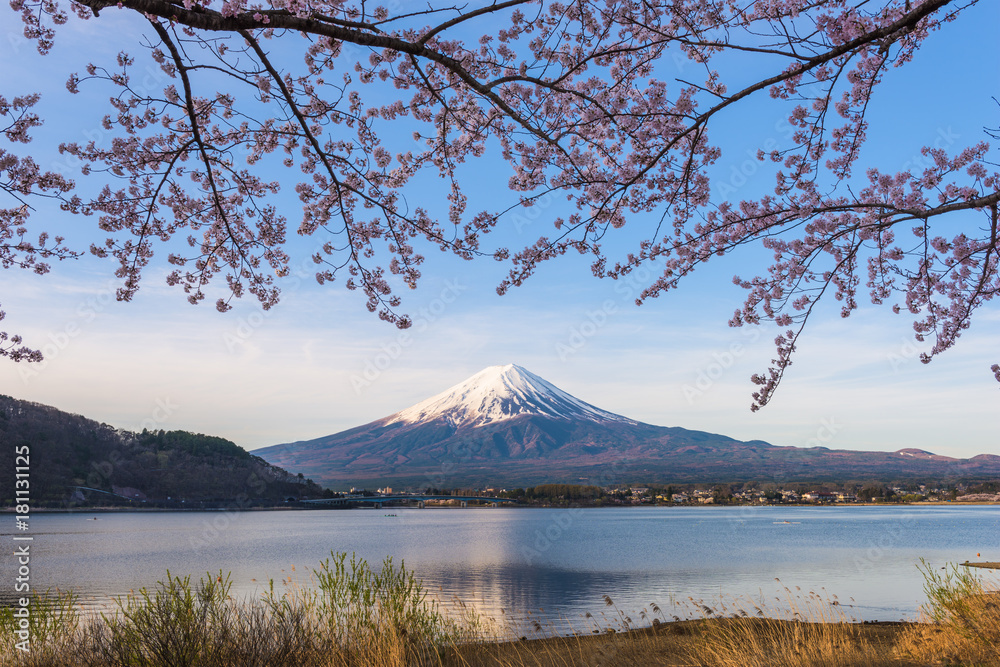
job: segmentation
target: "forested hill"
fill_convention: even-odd
[[[222,438],[179,431],[126,431],[48,406],[0,395],[0,497],[8,508],[14,496],[15,474],[15,451],[18,446],[27,444],[30,448],[29,476],[32,506],[61,507],[104,505],[197,507],[203,505],[235,507],[279,504],[290,498],[320,497],[324,491],[310,480],[290,474]]]

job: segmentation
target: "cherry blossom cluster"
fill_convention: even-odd
[[[0,190],[5,200],[0,209],[0,269],[21,268],[42,275],[50,270],[49,260],[59,260],[77,256],[75,252],[66,247],[62,237],[50,238],[49,234],[43,231],[33,235],[29,232],[32,199],[36,197],[57,198],[68,208],[75,203],[63,196],[73,189],[73,183],[56,173],[43,171],[31,156],[21,156],[13,146],[9,149],[0,146]],[[31,141],[30,130],[41,125],[41,120],[32,110],[40,96],[33,94],[8,100],[0,94],[0,132],[9,144],[27,144]],[[0,331],[0,356],[15,361],[41,361],[40,352],[22,344],[21,336]],[[6,313],[0,312],[0,320],[4,319]]]
[[[77,0],[70,7],[80,19],[106,11],[136,12],[151,26],[150,55],[167,80],[160,91],[136,85],[134,56],[122,53],[115,64],[95,64],[66,82],[72,92],[89,80],[103,80],[115,90],[104,126],[115,137],[110,145],[66,143],[63,148],[112,182],[80,210],[96,213],[106,239],[90,251],[119,260],[120,299],[130,299],[152,258],[163,251],[174,268],[167,279],[196,303],[221,284],[220,311],[247,292],[269,308],[279,298],[277,279],[288,273],[287,221],[273,203],[283,184],[260,176],[275,164],[289,169],[302,210],[295,232],[320,238],[316,278],[362,291],[368,309],[401,328],[411,324],[394,289],[417,286],[427,249],[441,249],[468,259],[485,256],[510,264],[499,293],[524,283],[542,263],[572,251],[591,256],[593,274],[616,280],[650,264],[662,271],[637,301],[663,295],[703,263],[751,243],[771,250],[774,262],[754,277],[733,279],[748,294],[731,325],[772,321],[785,331],[775,339],[777,355],[768,371],[755,375],[754,410],[767,403],[784,375],[806,323],[823,295],[839,303],[844,317],[859,307],[859,289],[873,302],[913,316],[916,339],[930,341],[924,361],[953,346],[974,312],[998,292],[998,174],[987,143],[950,153],[926,147],[927,166],[893,173],[859,168],[869,131],[866,110],[890,71],[914,60],[921,44],[977,0],[647,0],[507,1],[381,5],[347,0]],[[787,113],[792,144],[757,152],[756,160],[774,171],[773,192],[739,202],[712,197],[711,180],[723,148],[712,141],[712,129],[737,117],[742,102],[765,99]],[[485,238],[516,210],[554,196],[566,203],[547,230],[521,248],[489,247]],[[463,186],[467,163],[490,153],[507,161],[512,205],[495,210],[474,205]],[[55,0],[13,0],[28,35],[44,53],[67,14]],[[447,215],[435,216],[413,194],[427,173],[442,179],[447,188]],[[636,244],[625,256],[608,257],[603,242],[611,233]],[[699,73],[681,77],[670,67],[679,57]],[[741,58],[741,78],[722,74],[734,55]],[[398,139],[401,126],[414,127],[413,142]]]

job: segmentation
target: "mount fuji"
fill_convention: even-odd
[[[531,415],[560,420],[580,420],[598,423],[638,424],[633,420],[599,409],[572,396],[538,376],[517,365],[488,367],[456,386],[389,417],[387,423],[419,423],[441,419],[457,427],[482,426]]]
[[[410,407],[373,422],[328,436],[263,448],[253,452],[270,463],[329,485],[401,485],[421,487],[520,486],[551,482],[611,485],[633,482],[806,481],[883,478],[952,477],[1000,473],[1000,456],[983,455],[967,459],[954,459],[909,449],[892,452],[871,452],[774,446],[762,441],[743,442],[725,436],[680,428],[650,425],[600,409],[573,396],[518,365],[489,366],[463,382]]]

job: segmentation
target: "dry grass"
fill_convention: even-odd
[[[607,667],[622,665],[651,666],[660,665],[678,667],[686,664],[682,650],[693,641],[693,633],[673,628],[669,631],[661,627],[639,630],[601,634],[485,643],[456,647],[445,655],[443,663],[446,667]]]
[[[837,604],[813,594],[798,598],[789,591],[783,614],[774,614],[747,600],[712,609],[697,600],[703,619],[669,622],[654,604],[639,616],[645,627],[638,628],[606,598],[613,627],[595,625],[582,635],[531,639],[513,637],[460,604],[458,616],[445,616],[408,571],[387,561],[376,571],[362,561],[337,555],[315,572],[317,587],[279,596],[272,592],[257,600],[233,600],[225,576],[207,577],[196,584],[170,575],[156,589],[120,599],[117,612],[83,620],[70,593],[35,600],[31,618],[32,652],[15,651],[14,619],[10,608],[0,618],[0,667],[139,667],[433,667],[616,667],[620,666],[709,667],[925,667],[931,665],[973,665],[1000,667],[1000,595],[968,571],[955,568],[940,575],[924,566],[927,594],[926,623],[859,624],[843,617]]]
[[[735,600],[714,610],[701,603],[707,621],[698,627],[697,640],[686,655],[689,664],[710,665],[718,667],[763,667],[773,665],[795,665],[803,667],[869,667],[900,664],[893,659],[891,643],[892,630],[885,632],[886,625],[882,623],[880,632],[870,625],[858,623],[847,617],[835,597],[831,599],[812,592],[803,594],[785,587],[779,610],[771,610],[751,600]]]
[[[924,562],[923,571],[928,602],[923,610],[928,622],[912,626],[901,639],[901,650],[908,655],[927,664],[960,665],[975,665],[985,667],[1000,667],[1000,592],[995,582],[986,582],[971,571],[955,565],[940,574]]]
[[[898,654],[895,647],[907,624],[898,623],[853,624],[843,627],[827,627],[823,636],[816,632],[816,628],[802,622],[767,619],[705,619],[670,623],[624,633],[578,636],[459,647],[454,654],[446,655],[443,664],[447,667],[685,667],[720,665],[768,665],[779,667],[812,665],[909,667],[920,664]],[[843,641],[855,642],[857,647],[843,645]]]
[[[765,618],[737,618],[719,620],[702,630],[700,641],[690,650],[689,663],[722,667],[762,667],[774,665],[795,665],[803,667],[870,667],[899,664],[892,656],[891,646],[884,644],[866,626],[854,623],[815,623]]]

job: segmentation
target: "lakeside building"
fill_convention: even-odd
[[[821,491],[812,491],[814,492],[809,492],[802,495],[802,500],[810,502],[832,502],[836,500],[837,496],[831,492]]]

